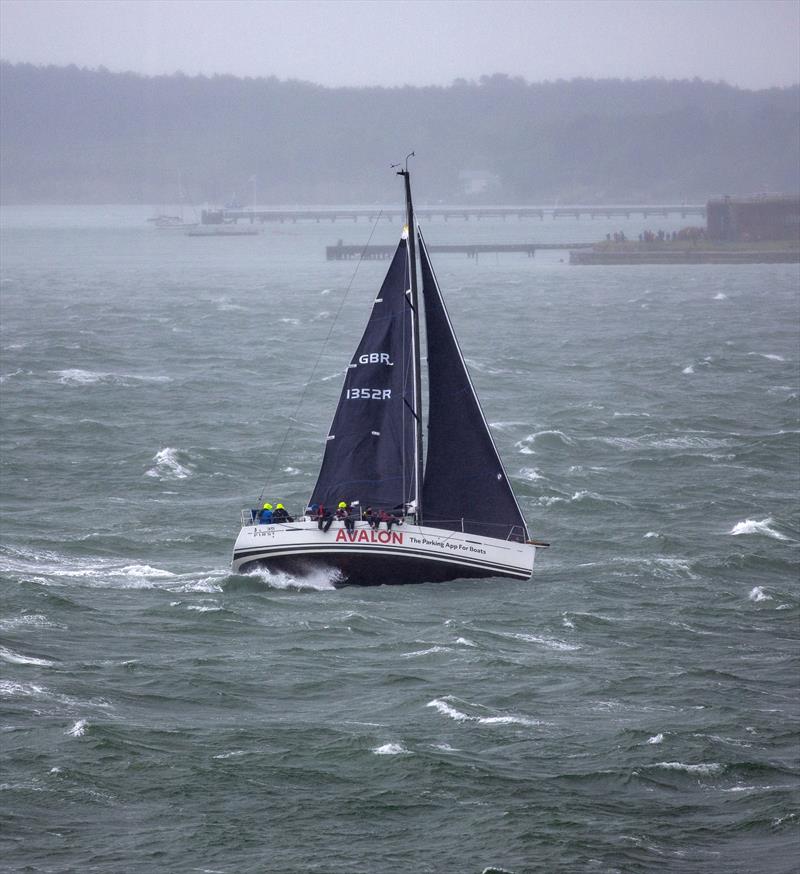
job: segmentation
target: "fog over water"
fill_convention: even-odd
[[[169,0],[90,2],[83,0],[4,0],[1,7],[0,56],[11,61],[97,66],[153,74],[176,72],[297,78],[334,86],[449,84],[452,80],[500,72],[534,81],[577,77],[648,77],[720,79],[748,89],[796,84],[800,75],[797,34],[800,29],[800,7],[792,0],[670,0],[636,3],[617,0],[565,0],[558,2],[513,2],[493,0],[338,2],[319,0],[260,2],[253,0]]]

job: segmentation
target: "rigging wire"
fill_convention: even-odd
[[[328,333],[323,342],[317,357],[311,369],[311,373],[303,388],[293,414],[289,418],[289,423],[280,445],[275,455],[258,499],[258,505],[260,506],[268,485],[271,480],[288,438],[291,432],[309,386],[313,383],[315,374],[332,334],[363,260],[367,249],[370,244],[382,215],[383,210],[380,210],[375,220],[368,238],[361,251],[352,276],[346,288],[330,326]]]

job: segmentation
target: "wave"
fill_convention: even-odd
[[[413,754],[400,743],[388,743],[372,749],[372,752],[376,755],[409,755]]]
[[[750,592],[748,597],[750,601],[757,602],[772,600],[771,596],[765,594],[763,588],[760,586],[755,586]]]
[[[146,476],[157,478],[162,480],[179,479],[184,479],[192,475],[192,470],[180,462],[178,456],[180,450],[170,447],[166,447],[159,450],[152,460],[155,462],[155,466],[146,471]]]
[[[32,371],[24,371],[20,369],[15,370],[15,371],[0,375],[0,384],[4,383],[8,380],[16,377],[22,375],[28,376],[32,375]]]
[[[133,382],[145,382],[162,383],[171,381],[170,377],[163,375],[152,376],[133,374],[121,374],[110,372],[102,372],[86,370],[78,368],[69,368],[50,372],[56,376],[59,383],[64,385],[79,386],[90,385],[100,383],[107,383],[123,385],[129,385]]]
[[[652,736],[648,739],[647,744],[656,745],[662,743],[664,739],[664,735],[661,733]]]
[[[70,696],[54,692],[45,687],[30,683],[24,683],[8,680],[0,680],[0,697],[7,698],[40,698],[49,699],[65,706],[85,708],[89,707],[105,710],[113,709],[113,705],[103,699],[91,700],[80,700]]]
[[[84,735],[88,726],[88,721],[85,719],[78,719],[65,733],[66,735],[74,737],[80,737]]]
[[[449,647],[437,645],[433,645],[435,646],[425,649],[402,654],[404,658],[410,658],[445,652],[449,652],[453,651]]]
[[[427,703],[425,707],[431,707],[441,714],[459,722],[473,722],[484,725],[521,725],[529,727],[551,725],[549,723],[527,717],[513,715],[495,716],[486,717],[468,714],[457,709],[449,702],[459,700],[451,696],[446,696],[442,698],[437,698]]]
[[[129,564],[123,559],[89,556],[83,558],[67,557],[48,550],[36,550],[24,547],[4,547],[0,552],[0,571],[31,580],[43,585],[63,585],[68,582],[92,586],[115,588],[138,589],[160,588],[177,592],[199,592],[206,593],[222,591],[221,583],[230,572],[226,569],[220,569],[211,573],[207,571],[181,574],[146,564]],[[43,617],[36,621],[44,627],[57,627]]]
[[[604,504],[620,505],[620,502],[596,493],[584,489],[574,492],[570,497],[552,496],[542,496],[537,499],[537,503],[541,506],[547,507],[562,503],[579,503],[585,501]]]
[[[735,536],[739,535],[760,534],[784,541],[790,538],[770,527],[774,521],[772,517],[768,517],[761,520],[753,520],[749,519],[736,523],[728,533]]]
[[[22,628],[35,628],[40,629],[44,628],[57,629],[65,627],[50,620],[43,614],[24,614],[20,616],[0,619],[0,631],[7,631],[16,630]]]
[[[576,442],[562,431],[555,429],[546,429],[529,434],[521,440],[516,442],[514,445],[522,454],[534,454],[534,450],[530,444],[542,443],[546,446],[574,446]]]
[[[660,762],[650,767],[666,770],[679,771],[689,774],[697,774],[705,776],[720,774],[726,770],[726,765],[719,763],[711,763],[689,764],[678,762]]]
[[[786,359],[782,356],[777,354],[765,353],[750,352],[747,356],[760,357],[768,360],[780,362],[784,362]]]
[[[341,580],[341,573],[335,569],[310,569],[307,573],[294,575],[284,572],[270,570],[266,568],[257,568],[242,575],[252,580],[256,580],[272,589],[285,590],[334,591],[336,588],[335,584]]]
[[[507,637],[526,642],[537,643],[549,649],[560,651],[576,651],[583,648],[577,644],[571,644],[555,638],[538,636],[526,633],[502,632],[500,636]]]
[[[0,659],[13,664],[24,664],[49,667],[54,665],[54,662],[50,660],[26,656],[21,655],[3,646],[0,646]]]

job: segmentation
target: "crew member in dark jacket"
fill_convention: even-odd
[[[293,522],[295,520],[288,513],[282,503],[278,503],[273,513],[272,520],[275,523]]]

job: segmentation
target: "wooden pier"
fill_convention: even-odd
[[[480,254],[503,253],[521,253],[533,258],[537,250],[565,250],[591,248],[593,243],[521,243],[519,244],[454,244],[432,245],[427,247],[431,253],[464,254],[477,260]],[[391,258],[396,250],[396,244],[388,245],[346,245],[340,240],[336,245],[326,246],[326,259],[330,261],[358,259],[371,260],[383,260]]]
[[[607,218],[640,216],[644,218],[653,216],[666,217],[672,215],[705,217],[706,205],[690,204],[673,204],[669,205],[612,205],[608,206],[586,205],[541,207],[537,206],[506,206],[484,207],[432,206],[416,208],[415,213],[424,220],[448,220],[516,219],[520,221],[524,219],[565,218]],[[295,223],[299,221],[328,222],[366,220],[373,223],[380,218],[389,222],[405,220],[404,211],[394,208],[364,207],[332,208],[296,208],[292,209],[272,208],[207,209],[202,211],[202,224],[218,224],[229,222],[248,221],[252,223]]]

